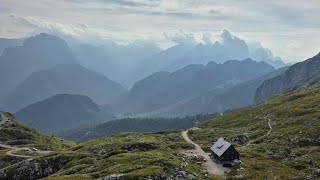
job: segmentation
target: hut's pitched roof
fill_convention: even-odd
[[[224,154],[224,153],[231,145],[232,144],[224,140],[224,138],[219,138],[219,140],[210,148],[212,151],[213,152],[218,156],[220,157],[220,156]]]

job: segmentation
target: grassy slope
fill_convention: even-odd
[[[183,156],[182,149],[191,147],[187,144],[186,144],[180,135],[180,133],[165,133],[151,134],[129,133],[124,133],[122,134],[96,139],[81,144],[73,149],[73,153],[85,154],[85,156],[75,158],[67,164],[65,168],[57,173],[49,177],[48,179],[54,179],[60,176],[60,178],[65,177],[70,174],[77,173],[74,177],[78,177],[81,175],[87,176],[89,178],[102,178],[107,175],[114,174],[123,174],[125,179],[134,179],[151,177],[155,179],[159,179],[170,176],[176,173],[175,169],[182,170],[199,177],[203,177],[203,175],[201,167]]]
[[[243,163],[240,169],[231,171],[227,176],[231,178],[248,179],[272,179],[276,177],[283,179],[291,179],[295,177],[299,179],[310,179],[320,177],[320,89],[316,88],[297,92],[288,93],[277,97],[253,108],[241,110],[227,114],[206,122],[200,126],[204,129],[191,131],[190,134],[191,138],[202,146],[207,152],[214,141],[220,137],[224,137],[232,139],[245,139],[248,135],[251,140],[240,143],[235,147],[240,153]],[[269,129],[268,122],[270,118],[273,129],[268,136]]]
[[[61,168],[55,168],[46,179],[94,179],[101,178],[111,174],[123,174],[124,179],[134,179],[151,177],[153,179],[173,178],[177,176],[177,171],[184,171],[191,175],[196,179],[202,179],[204,176],[203,168],[191,159],[184,156],[183,153],[184,149],[190,148],[190,145],[185,142],[182,138],[180,132],[164,132],[155,134],[125,133],[97,139],[82,143],[75,147],[64,151],[58,151],[52,154],[36,158],[33,162],[28,164],[18,163],[5,168],[6,178],[10,178],[16,175],[21,177],[28,176],[30,171],[25,169],[32,169],[31,163],[38,164],[38,169],[42,169],[41,172],[45,172],[52,167],[57,167],[61,164]],[[46,175],[37,177],[46,177]],[[22,169],[20,167],[28,167]]]
[[[74,143],[54,138],[27,127],[13,119],[14,124],[9,127],[0,128],[0,135],[1,143],[21,147],[34,147],[38,149],[54,151],[52,153],[43,155],[34,155],[32,160],[24,161],[23,158],[13,157],[6,154],[9,149],[0,148],[0,179],[36,179],[40,178],[55,179],[91,179],[102,178],[111,174],[123,174],[125,179],[133,179],[150,177],[154,179],[173,178],[177,176],[179,171],[185,171],[190,178],[197,179],[204,177],[203,167],[199,165],[191,158],[186,157],[182,152],[192,147],[182,139],[180,132],[144,133],[125,133],[92,140],[76,145]],[[6,116],[13,116],[7,112]]]
[[[3,144],[16,147],[23,147],[36,148],[40,150],[59,151],[63,151],[76,145],[75,143],[52,137],[32,129],[16,121],[13,116],[9,112],[4,114],[11,119],[11,125],[7,125],[0,128],[0,144]],[[10,178],[5,177],[5,175],[2,170],[7,168],[11,168],[12,170],[16,170],[17,165],[24,162],[25,158],[14,157],[6,153],[12,149],[8,149],[0,147],[0,179],[12,179],[12,177]],[[41,154],[34,153],[36,154],[27,154],[32,156],[34,158],[38,158]],[[17,154],[17,152],[13,153]]]
[[[0,143],[4,144],[17,146],[24,147],[33,147],[44,150],[54,150],[63,149],[71,147],[75,145],[75,143],[52,137],[40,132],[30,128],[15,120],[13,116],[9,113],[5,113],[6,116],[13,120],[13,122],[12,126],[3,128],[0,128]]]

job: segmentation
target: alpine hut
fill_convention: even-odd
[[[212,151],[211,156],[214,160],[221,162],[231,162],[235,160],[240,160],[240,158],[239,154],[232,144],[228,142],[223,138],[219,138],[217,142],[216,141],[210,149]]]

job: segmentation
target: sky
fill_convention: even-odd
[[[107,41],[114,41],[120,43],[128,43],[140,39],[154,42],[163,48],[167,48],[177,43],[177,35],[201,42],[215,41],[223,29],[227,29],[237,36],[249,42],[259,42],[265,47],[271,49],[274,54],[281,57],[288,62],[304,60],[320,52],[320,0],[270,0],[266,1],[256,0],[133,0],[40,0],[32,1],[12,0],[0,0],[0,38],[14,38],[27,36],[39,32],[46,32],[68,37],[76,38],[89,43],[102,44]]]

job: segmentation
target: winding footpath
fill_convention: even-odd
[[[190,155],[196,155],[204,157],[206,160],[206,162],[204,164],[206,167],[208,173],[211,174],[216,175],[220,175],[225,174],[223,173],[227,171],[230,169],[222,167],[222,165],[216,163],[209,157],[209,153],[204,152],[200,146],[192,141],[188,136],[188,130],[182,132],[182,135],[186,142],[187,142],[194,145],[195,147],[195,149],[191,150],[192,154],[187,154]]]
[[[34,153],[39,155],[40,154],[47,154],[53,152],[51,151],[44,151],[33,148],[25,147],[21,147],[11,146],[3,144],[0,144],[0,147],[7,149],[11,149],[10,150],[6,152],[6,155],[16,157],[22,158],[33,159],[31,158],[35,156],[27,155],[25,155],[15,154],[21,151],[27,151],[31,153]]]
[[[271,133],[272,129],[273,129],[271,123],[271,119],[268,119],[268,125],[270,129],[267,133],[267,136]]]
[[[30,148],[17,148],[19,147],[9,146],[4,144],[0,144],[0,147],[8,149],[11,149],[5,153],[9,156],[21,158],[32,159],[32,156],[27,155],[23,155],[15,154],[15,153],[23,150],[30,151],[28,150],[32,151],[31,150]]]

